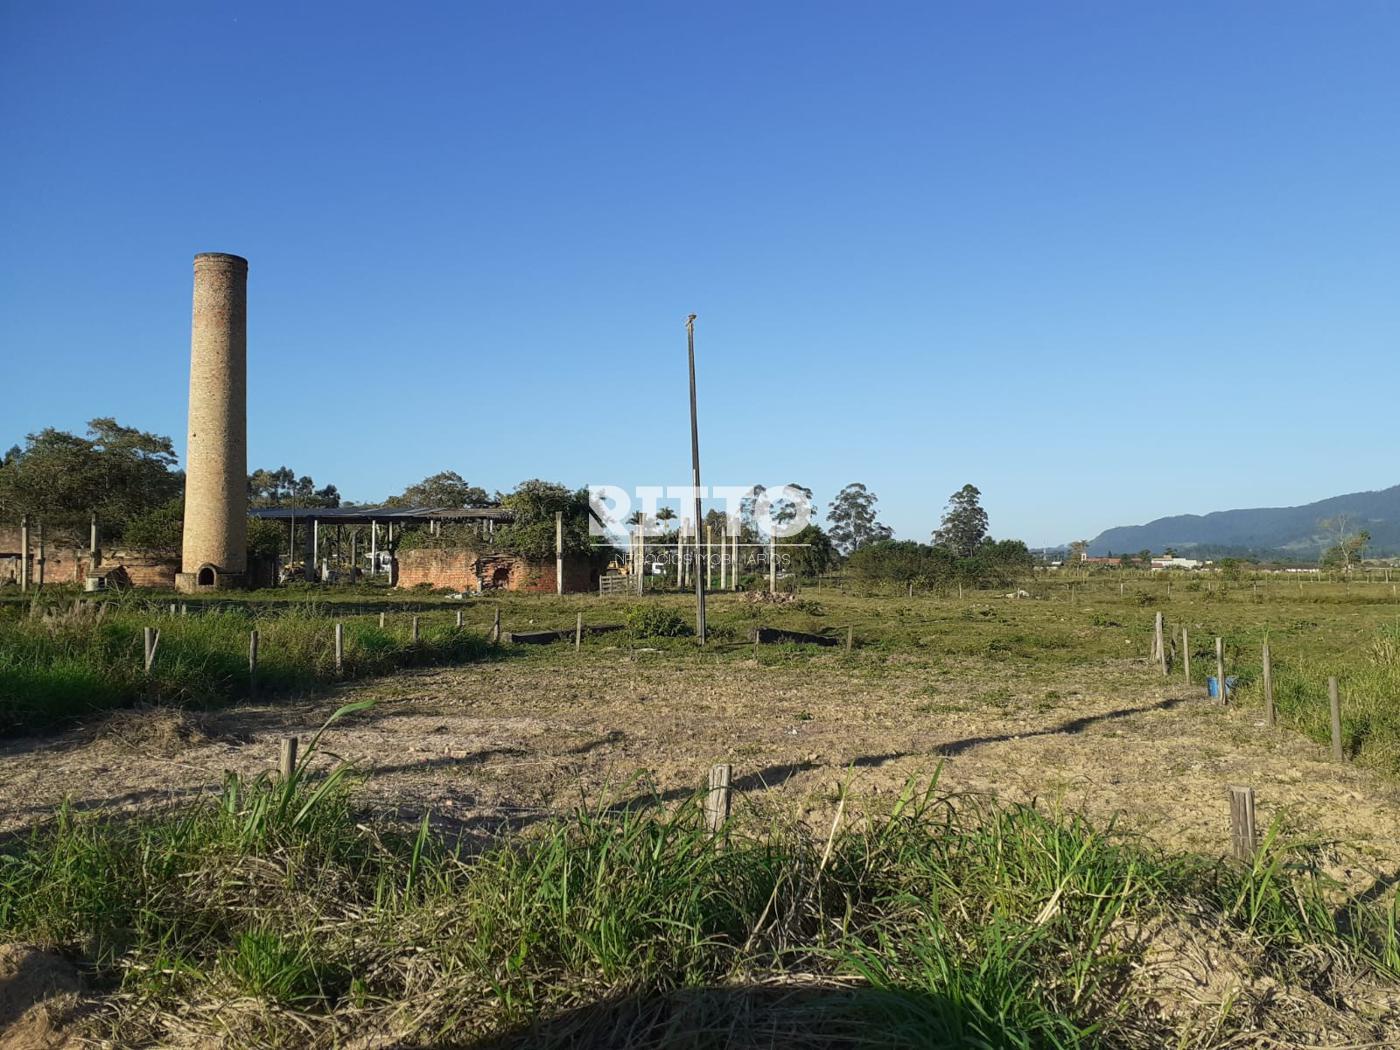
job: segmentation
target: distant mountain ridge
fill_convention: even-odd
[[[1332,542],[1319,522],[1345,514],[1349,531],[1369,530],[1371,537],[1369,555],[1400,555],[1400,484],[1386,489],[1346,494],[1295,507],[1226,510],[1202,515],[1179,515],[1160,518],[1143,525],[1114,527],[1104,531],[1089,543],[1089,554],[1096,556],[1137,552],[1147,548],[1157,554],[1170,547],[1183,554],[1194,550],[1215,553],[1228,551],[1278,557],[1313,558]]]

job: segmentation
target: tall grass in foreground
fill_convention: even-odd
[[[1226,1045],[1250,1028],[1294,1032],[1314,1021],[1372,1037],[1388,1030],[1383,1009],[1340,1022],[1329,1001],[1361,1002],[1400,968],[1393,909],[1340,898],[1307,852],[1270,839],[1252,867],[1172,854],[1078,818],[907,789],[892,809],[814,835],[791,821],[749,814],[718,839],[705,831],[696,805],[645,812],[597,808],[468,853],[427,823],[400,830],[358,818],[346,783],[308,780],[302,768],[292,780],[229,778],[219,798],[136,819],[61,814],[54,824],[0,850],[0,937],[60,947],[90,959],[111,993],[91,1029],[126,1043],[222,1029],[239,1045],[329,1046],[371,1032],[403,1044],[673,1047],[765,1046],[1028,1047]],[[1243,987],[1258,980],[1273,990],[1198,1011],[1195,989],[1159,977],[1191,966],[1202,944],[1214,954],[1207,975],[1235,960]]]
[[[145,610],[120,608],[98,620],[92,614],[46,617],[13,616],[0,621],[0,734],[59,725],[89,713],[127,705],[138,700],[197,704],[216,703],[247,695],[251,684],[248,663],[249,633],[256,628],[260,634],[257,688],[267,693],[301,690],[337,679],[333,645],[334,618],[314,607],[284,610],[274,617],[256,618],[243,611],[211,612],[196,616],[162,616]],[[378,675],[406,666],[468,660],[484,656],[491,648],[480,635],[457,630],[447,622],[422,620],[419,641],[412,643],[405,618],[381,630],[374,618],[345,619],[344,679]],[[159,626],[160,639],[151,676],[144,674],[143,627]]]

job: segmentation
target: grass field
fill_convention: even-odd
[[[207,706],[250,695],[255,690],[270,694],[302,692],[328,683],[386,673],[400,668],[484,658],[491,653],[482,636],[455,629],[455,619],[424,615],[416,642],[412,636],[412,613],[395,611],[393,626],[379,627],[377,615],[335,617],[319,604],[307,602],[250,610],[235,606],[224,609],[195,609],[193,615],[171,614],[167,603],[128,602],[113,606],[98,619],[95,605],[76,615],[67,603],[48,616],[33,616],[19,606],[0,611],[0,734],[64,725],[102,711],[144,702]],[[160,629],[155,659],[148,675],[144,665],[144,628]],[[334,623],[345,623],[343,663],[338,671],[334,660]],[[259,633],[259,655],[256,676],[250,670],[250,634]]]
[[[419,652],[408,645],[409,614],[309,605],[171,616],[158,605],[110,612],[103,622],[0,614],[0,653],[24,652],[29,675],[99,657],[132,687],[109,703],[145,697],[140,626],[162,626],[161,706],[108,717],[74,687],[56,717],[82,724],[73,734],[17,739],[0,757],[14,803],[0,807],[0,940],[78,960],[90,993],[52,1007],[54,1029],[131,1045],[367,1045],[742,1046],[1085,1046],[1384,1045],[1400,1036],[1395,890],[1397,614],[1388,584],[1186,590],[1146,581],[1038,589],[1024,600],[995,594],[867,596],[815,588],[780,606],[717,595],[710,604],[711,645],[630,628],[552,645],[489,645],[483,640],[498,610],[506,632],[594,625],[690,620],[690,598],[510,597],[424,604]],[[1251,866],[1223,859],[1222,786],[1242,780],[1260,787],[1267,842]],[[290,785],[266,773],[278,740],[339,701],[376,701],[336,723]],[[701,827],[693,794],[709,761],[734,761],[741,805],[718,842]],[[1190,630],[1193,680],[1183,680],[1179,652],[1167,680],[1146,660],[1156,610],[1172,636]],[[1338,767],[1300,737],[1327,739],[1327,676],[1341,678],[1348,762]],[[240,702],[250,627],[262,631],[264,663],[288,668],[253,705]],[[855,648],[750,644],[758,624],[853,638]],[[1203,698],[1218,633],[1240,687],[1228,711]],[[1259,728],[1259,651],[1269,638],[1282,730]],[[331,665],[331,624],[361,642],[341,684]],[[420,669],[373,679],[402,660]]]
[[[364,824],[342,779],[306,780],[304,768],[289,779],[228,777],[217,797],[138,822],[68,813],[0,854],[0,929],[8,940],[79,946],[113,994],[85,1031],[128,1045],[177,1041],[182,1032],[214,1031],[238,1046],[328,1046],[380,1036],[397,1045],[921,1047],[1028,1047],[1229,1045],[1260,1027],[1261,1017],[1225,1008],[1203,1019],[1191,1010],[1194,952],[1215,951],[1206,980],[1272,982],[1292,1032],[1373,1037],[1400,967],[1394,908],[1336,896],[1312,855],[1268,835],[1253,865],[1240,866],[1171,853],[1080,819],[938,793],[932,785],[908,784],[891,807],[818,835],[752,812],[712,838],[692,804],[658,812],[599,806],[471,853],[421,823],[416,831]],[[1350,1018],[1327,1005],[1343,994],[1362,1009]]]
[[[758,624],[840,636],[850,627],[861,654],[898,654],[931,664],[948,657],[979,657],[1044,666],[1092,668],[1103,660],[1143,656],[1150,645],[1153,613],[1163,611],[1176,674],[1181,674],[1180,630],[1188,629],[1193,683],[1215,674],[1214,637],[1226,639],[1226,674],[1238,678],[1239,700],[1259,704],[1262,645],[1270,641],[1279,718],[1317,740],[1329,739],[1327,677],[1340,678],[1345,746],[1350,756],[1392,774],[1400,774],[1400,603],[1390,582],[1339,584],[1291,581],[1169,584],[1146,577],[1121,585],[1104,579],[1038,585],[1028,600],[970,591],[960,598],[849,595],[830,589],[808,589],[789,605],[746,604],[729,595],[713,596],[709,621],[711,648],[696,659],[747,659],[747,633]],[[192,616],[171,615],[165,598],[128,600],[100,624],[66,614],[38,620],[21,603],[0,604],[0,733],[59,724],[89,713],[154,697],[187,705],[223,702],[248,694],[248,631],[260,630],[260,686],[274,692],[301,691],[342,678],[381,674],[398,667],[481,658],[489,652],[483,642],[498,609],[506,630],[572,628],[579,612],[588,624],[625,624],[639,600],[590,596],[534,597],[511,595],[460,602],[424,595],[363,591],[342,593],[338,602],[281,594],[276,601],[209,610],[194,602]],[[150,679],[143,671],[141,635],[145,625],[162,628],[160,651]],[[694,600],[683,595],[648,595],[640,604],[671,609],[689,624]],[[346,623],[346,658],[342,675],[334,671],[333,623]],[[646,639],[677,654],[693,649],[693,638]],[[419,610],[419,644],[409,641],[411,609]],[[379,629],[376,608],[390,608],[388,627]],[[550,660],[552,654],[526,651],[513,657]],[[455,630],[456,610],[463,609],[466,631]]]

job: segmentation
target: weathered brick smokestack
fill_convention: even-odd
[[[247,490],[246,443],[246,295],[248,262],[242,257],[221,253],[202,253],[195,256],[191,348],[189,412],[182,564],[176,587],[185,591],[243,586],[246,572]]]

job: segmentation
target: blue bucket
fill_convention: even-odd
[[[1207,680],[1208,695],[1212,698],[1218,698],[1219,694],[1219,688],[1216,676],[1208,676]],[[1237,676],[1225,676],[1225,694],[1227,699],[1233,694],[1235,686],[1237,682]]]

